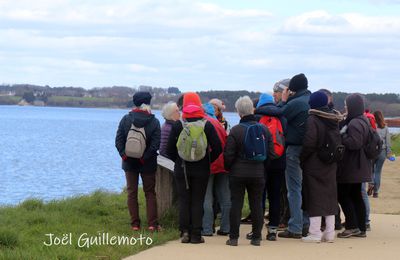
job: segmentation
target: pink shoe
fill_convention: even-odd
[[[150,232],[161,232],[162,230],[161,226],[159,225],[155,225],[157,226],[149,226],[148,229]]]
[[[132,229],[134,231],[139,231],[140,230],[140,226],[132,226],[131,230]]]

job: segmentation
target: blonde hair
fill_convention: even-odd
[[[141,107],[137,107],[141,110],[146,111],[150,113],[151,113],[151,106],[147,104],[144,104],[144,103],[139,106]]]

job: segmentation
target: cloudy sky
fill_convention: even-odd
[[[274,82],[302,72],[308,77],[311,90],[316,90],[323,87],[338,91],[371,93],[376,92],[400,92],[400,0],[312,0],[308,1],[228,0],[79,0],[0,0],[0,83],[28,83],[55,86],[81,86],[87,88],[118,85],[129,86],[148,85],[162,87],[175,86],[183,90],[244,90],[270,91]]]

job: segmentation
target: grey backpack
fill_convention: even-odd
[[[127,136],[127,140],[125,146],[125,153],[127,157],[136,158],[142,158],[143,155],[146,148],[146,136],[144,127],[140,127],[142,128],[136,127],[132,122],[132,124]]]

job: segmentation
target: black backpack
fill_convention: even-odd
[[[340,133],[338,129],[327,129],[324,140],[317,153],[318,158],[323,162],[326,164],[333,164],[333,163],[341,161],[343,157],[345,151],[345,147],[341,142],[341,138]]]
[[[362,120],[367,124],[368,132],[368,134],[366,143],[364,147],[364,151],[367,158],[371,160],[375,160],[378,157],[382,150],[383,142],[376,130],[372,128],[370,122],[365,119]]]

